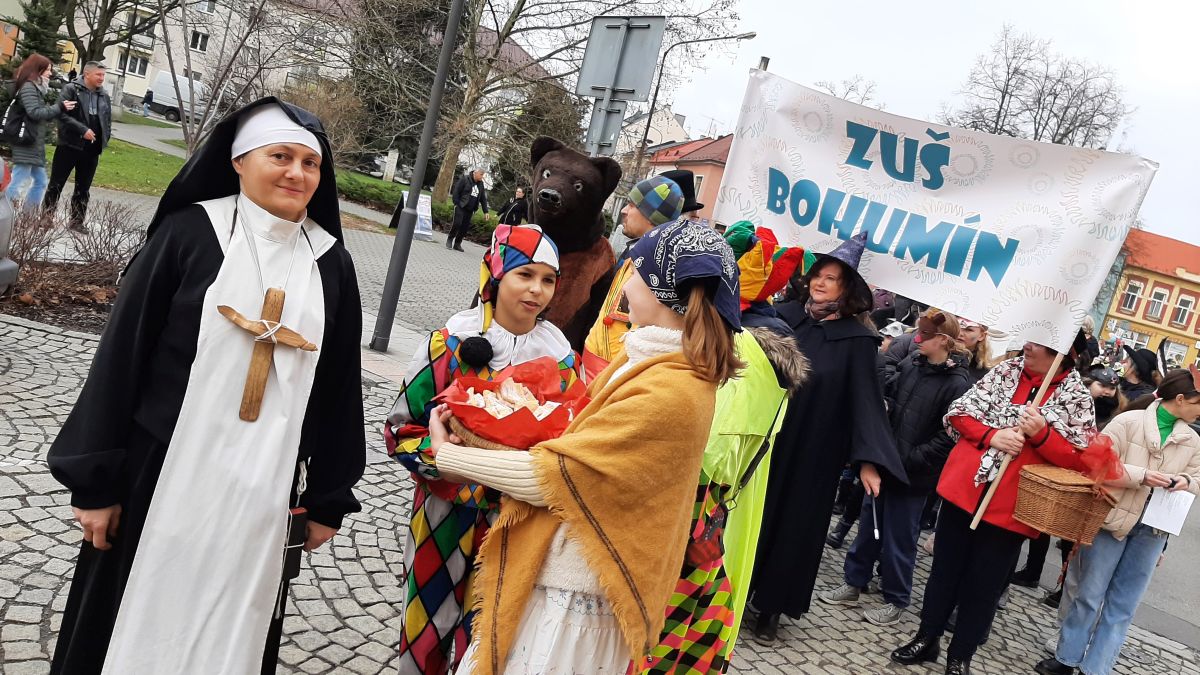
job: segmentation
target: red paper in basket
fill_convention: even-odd
[[[541,442],[561,436],[574,418],[588,403],[583,382],[576,378],[566,391],[562,390],[563,374],[557,361],[550,357],[543,357],[502,370],[493,381],[470,377],[459,378],[436,398],[447,405],[454,416],[468,429],[484,439],[515,448],[530,448]],[[550,401],[557,402],[561,405],[540,421],[528,409],[521,409],[503,418],[497,419],[483,409],[466,404],[467,391],[472,388],[477,392],[499,390],[501,383],[509,378],[527,387],[540,403]]]
[[[1109,480],[1114,480],[1122,477],[1125,473],[1125,468],[1118,455],[1112,446],[1112,439],[1104,434],[1096,434],[1080,457],[1081,462],[1086,468],[1085,473],[1093,483],[1099,484]]]

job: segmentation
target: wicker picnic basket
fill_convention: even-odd
[[[460,437],[466,446],[471,447],[508,451],[518,451],[522,449],[504,445],[488,440],[481,437],[469,430],[456,417],[452,416],[449,419],[449,427],[452,432]]]
[[[1089,477],[1071,470],[1047,464],[1023,466],[1020,473],[1014,519],[1045,533],[1089,546],[1116,502],[1104,489],[1097,490]]]

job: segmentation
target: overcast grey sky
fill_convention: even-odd
[[[687,115],[692,134],[733,130],[748,70],[757,65],[760,56],[770,56],[770,71],[806,86],[821,80],[839,81],[859,74],[877,83],[877,96],[889,112],[919,119],[934,119],[944,103],[953,103],[977,56],[990,48],[1004,24],[1052,41],[1061,53],[1109,66],[1116,74],[1128,104],[1137,110],[1126,122],[1125,147],[1131,152],[1156,161],[1161,165],[1140,212],[1148,230],[1200,245],[1197,210],[1186,202],[1200,192],[1200,136],[1194,124],[1200,117],[1200,3],[1145,0],[1140,2],[1011,0],[1001,3],[953,2],[887,2],[877,1],[787,4],[778,0],[740,0],[741,22],[728,32],[757,31],[757,38],[734,46],[733,56],[711,53],[690,80],[673,93],[673,111]]]

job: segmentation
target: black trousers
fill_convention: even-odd
[[[65,185],[72,172],[75,174],[74,190],[71,202],[70,217],[72,224],[83,224],[90,198],[90,190],[97,168],[100,154],[91,148],[75,149],[61,144],[56,149],[43,205],[44,209],[54,209]]]
[[[921,615],[920,633],[939,637],[943,634],[950,615],[957,605],[959,611],[954,635],[948,650],[949,658],[969,659],[985,638],[996,611],[999,598],[1006,587],[1026,536],[983,522],[973,532],[970,528],[971,514],[947,502],[941,508],[937,531],[932,569],[926,588]]]
[[[448,242],[453,241],[456,245],[460,244],[464,237],[469,233],[471,226],[471,221],[475,210],[467,211],[456,206],[455,208],[453,225],[448,238]]]

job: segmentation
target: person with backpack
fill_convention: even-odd
[[[13,177],[6,193],[11,201],[23,201],[23,210],[32,211],[40,207],[48,182],[45,166],[45,122],[57,119],[63,120],[65,124],[80,124],[67,114],[78,106],[76,101],[61,100],[51,105],[45,100],[52,68],[50,60],[42,55],[33,52],[23,61],[14,74],[12,91],[13,99],[4,115],[2,129],[4,138],[12,147]],[[32,182],[27,194],[25,187]]]

